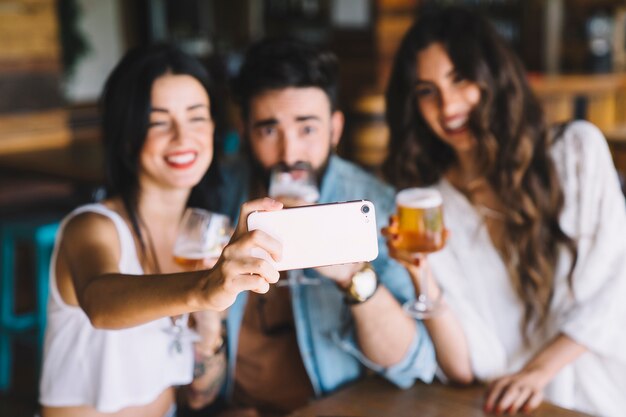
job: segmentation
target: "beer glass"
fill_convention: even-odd
[[[320,195],[317,184],[315,173],[311,165],[307,163],[300,162],[291,167],[284,164],[279,164],[274,167],[271,172],[269,188],[268,193],[271,198],[282,202],[286,206],[292,206],[302,204],[300,203],[313,204],[318,200]]]
[[[174,258],[175,262],[186,270],[193,270],[202,269],[204,260],[213,258],[217,259],[228,242],[232,233],[230,222],[227,216],[198,208],[187,208],[182,217],[174,247]]]
[[[205,261],[212,258],[217,260],[232,234],[232,230],[228,216],[197,208],[187,208],[183,214],[179,227],[173,251],[175,262],[184,269],[188,271],[206,269]],[[171,350],[178,353],[183,351],[184,339],[190,339],[193,343],[198,342],[201,338],[195,330],[189,328],[189,313],[172,318],[173,326],[164,329],[172,338]],[[212,312],[198,312],[197,315],[201,313],[208,314],[220,314]]]
[[[408,301],[403,308],[411,315],[418,318],[427,318],[436,313],[439,300],[433,300],[428,294],[428,284],[430,276],[430,270],[425,259],[428,253],[440,250],[445,243],[445,229],[443,220],[442,197],[437,189],[427,188],[410,188],[397,193],[396,199],[398,222],[398,237],[394,244],[397,249],[411,254],[419,260],[418,275],[416,284],[420,288],[415,301]]]

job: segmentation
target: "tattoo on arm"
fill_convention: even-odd
[[[190,407],[195,408],[200,408],[205,406],[212,402],[218,395],[226,377],[226,357],[224,351],[216,353],[214,356],[197,358],[194,367],[194,381],[188,386],[187,393],[187,397]]]

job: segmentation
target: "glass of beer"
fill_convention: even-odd
[[[174,258],[175,262],[186,270],[193,270],[202,269],[205,260],[213,258],[217,260],[226,245],[230,239],[232,231],[229,219],[227,216],[198,208],[187,208],[182,217],[174,247]]]
[[[268,193],[271,198],[282,202],[287,207],[305,204],[313,204],[318,200],[320,195],[314,170],[310,164],[305,162],[298,162],[290,167],[282,163],[277,165],[272,168]]]
[[[418,281],[414,284],[419,287],[419,293],[415,301],[409,301],[404,306],[405,310],[412,316],[420,318],[427,318],[436,313],[439,300],[433,300],[428,294],[428,284],[430,276],[430,271],[428,264],[424,261],[427,254],[442,249],[445,243],[446,235],[443,218],[442,197],[438,190],[431,188],[409,188],[398,193],[396,199],[398,222],[398,235],[394,243],[394,247],[419,259]]]

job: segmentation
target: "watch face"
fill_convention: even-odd
[[[367,268],[357,273],[353,278],[354,291],[358,294],[359,298],[363,299],[367,299],[375,292],[377,285],[377,278],[374,270],[370,268]]]

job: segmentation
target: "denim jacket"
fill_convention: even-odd
[[[415,320],[417,334],[404,358],[398,363],[388,368],[382,367],[368,360],[358,347],[350,307],[343,302],[343,294],[331,280],[322,278],[319,285],[291,285],[291,299],[298,344],[303,362],[316,395],[320,396],[362,376],[368,368],[381,375],[400,387],[407,388],[418,378],[430,383],[435,375],[436,363],[433,346],[421,321]],[[333,155],[330,159],[321,186],[319,203],[365,199],[374,202],[378,229],[387,224],[389,216],[394,210],[394,190],[353,164]],[[399,302],[403,303],[415,296],[414,289],[407,272],[401,265],[389,258],[385,241],[379,233],[379,256],[372,263],[382,285],[386,286]],[[223,212],[236,219],[241,204],[248,200],[250,171],[246,164],[239,160],[224,172],[224,188],[221,194]],[[228,397],[232,396],[238,345],[238,338],[247,299],[247,293],[241,293],[229,311],[227,320],[228,354],[229,359],[226,392]],[[295,281],[298,273],[310,278],[320,277],[314,269],[300,271],[290,271],[288,279]]]

